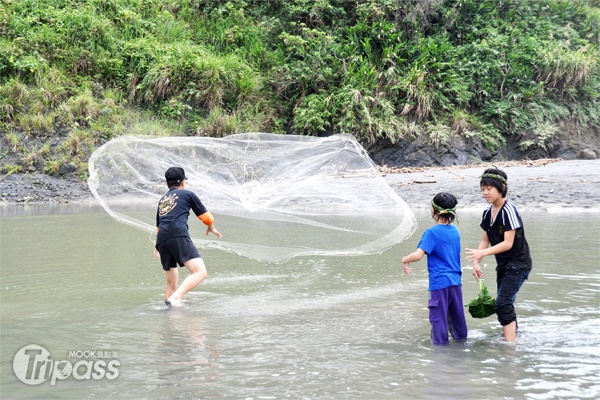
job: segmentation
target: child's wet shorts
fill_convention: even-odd
[[[190,238],[191,237],[175,237],[168,239],[157,246],[158,252],[159,250],[162,267],[166,271],[177,267],[177,263],[181,267],[183,267],[185,262],[195,258],[200,258],[200,254]]]

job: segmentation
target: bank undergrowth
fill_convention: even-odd
[[[352,134],[365,143],[384,138],[394,141],[425,135],[432,144],[442,145],[454,135],[478,136],[488,148],[503,146],[508,137],[516,138],[522,147],[543,147],[566,125],[571,129],[600,126],[599,89],[600,8],[597,1],[571,0],[354,0],[170,0],[0,0],[0,165],[3,173],[38,171],[54,175],[67,163],[85,178],[90,151],[113,137],[126,134],[222,136],[251,131],[316,135],[343,132]]]

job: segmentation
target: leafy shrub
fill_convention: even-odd
[[[0,10],[0,130],[25,138],[43,138],[56,132],[64,155],[52,154],[44,169],[56,172],[67,158],[81,169],[93,146],[123,133],[169,135],[197,134],[219,136],[251,130],[317,135],[345,131],[364,141],[410,139],[421,133],[441,145],[451,134],[476,135],[490,148],[502,147],[510,137],[524,146],[551,146],[557,125],[563,123],[572,128],[600,126],[600,70],[599,66],[600,10],[597,3],[580,0],[464,0],[452,2],[437,0],[362,0],[356,3],[338,0],[293,0],[281,2],[256,0],[175,0],[168,2],[157,0],[24,0],[4,2]],[[9,151],[33,155],[38,148],[26,149],[6,141]]]

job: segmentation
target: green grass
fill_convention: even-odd
[[[43,157],[45,173],[56,174],[63,163],[73,163],[82,177],[91,151],[118,135],[196,135],[220,137],[239,132],[258,131],[312,135],[339,132],[351,133],[364,143],[383,138],[395,142],[426,134],[432,144],[442,145],[454,135],[478,136],[489,149],[503,146],[512,135],[526,147],[548,147],[559,124],[580,128],[600,126],[599,94],[600,90],[600,9],[597,2],[554,0],[464,0],[460,2],[369,0],[354,3],[335,0],[273,2],[260,0],[201,1],[165,0],[2,0],[0,7],[0,133],[6,146],[3,171],[23,171]],[[43,144],[49,140],[56,144],[48,148]]]

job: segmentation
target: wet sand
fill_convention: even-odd
[[[560,212],[569,211],[581,211],[600,212],[600,160],[568,160],[533,166],[520,165],[504,167],[499,162],[498,167],[508,174],[508,188],[507,198],[517,205],[520,210]],[[430,207],[431,198],[438,192],[451,192],[459,199],[458,208],[483,210],[486,204],[481,195],[479,185],[480,177],[486,166],[471,168],[447,168],[427,169],[421,172],[399,173],[390,173],[385,175],[385,179],[394,189],[413,209],[426,209]]]

